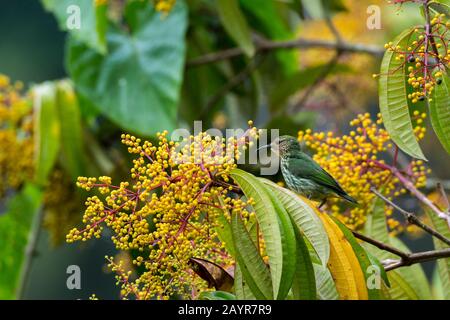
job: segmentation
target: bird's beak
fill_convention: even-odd
[[[258,151],[262,149],[268,148],[272,146],[269,144],[266,145],[261,146],[256,150]]]

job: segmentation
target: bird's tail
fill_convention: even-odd
[[[340,194],[341,197],[350,202],[354,204],[358,205],[358,202],[352,197],[346,193],[342,193],[344,194]]]

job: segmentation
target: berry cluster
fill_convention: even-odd
[[[234,262],[224,248],[224,244],[220,242],[215,228],[219,226],[217,216],[223,212],[237,212],[247,219],[254,214],[247,212],[251,199],[244,200],[234,193],[236,187],[230,183],[229,173],[236,165],[236,161],[245,148],[259,135],[255,127],[250,127],[242,137],[216,138],[204,133],[187,138],[180,143],[167,140],[167,132],[158,133],[158,143],[154,144],[127,134],[122,135],[122,143],[128,147],[128,152],[135,156],[130,173],[130,180],[114,185],[110,177],[89,178],[83,177],[78,178],[78,186],[88,191],[97,190],[98,194],[87,199],[83,222],[85,226],[82,230],[74,229],[67,235],[67,242],[84,241],[94,237],[100,237],[105,226],[111,230],[113,242],[117,249],[135,253],[132,263],[137,267],[146,271],[136,275],[120,261],[116,263],[113,258],[108,257],[109,265],[116,274],[124,299],[130,295],[138,299],[167,299],[175,293],[187,298],[194,298],[200,290],[206,289],[207,283],[197,276],[189,264],[189,258],[198,257],[212,261],[226,268]]]
[[[413,104],[426,99],[431,100],[431,95],[436,85],[441,85],[443,74],[450,64],[449,34],[450,24],[447,20],[445,14],[437,14],[425,27],[418,27],[411,31],[410,39],[405,46],[397,45],[396,47],[391,41],[384,46],[387,50],[395,53],[395,59],[404,63],[400,66],[407,68],[408,84],[412,87],[412,92],[407,95]],[[392,70],[392,72],[397,72],[400,70]]]

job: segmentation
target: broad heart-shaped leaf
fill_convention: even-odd
[[[184,38],[187,25],[187,10],[183,1],[178,1],[168,17],[156,12],[150,2],[139,2],[133,1],[127,8],[126,18],[131,27],[131,34],[112,26],[107,33],[108,54],[104,57],[72,37],[69,42],[67,67],[79,93],[90,101],[107,117],[124,129],[144,135],[150,135],[163,130],[173,130],[176,125],[176,119],[180,88],[182,80],[185,50],[185,42]]]
[[[219,16],[225,29],[232,39],[240,46],[247,56],[251,57],[255,54],[255,49],[251,38],[251,34],[248,26],[244,16],[239,8],[239,4],[237,0],[217,0],[217,7],[219,14]]]
[[[396,60],[394,52],[390,51],[386,51],[381,64],[379,84],[379,103],[384,125],[391,138],[401,150],[413,157],[420,159],[426,160],[414,133],[409,113],[405,77],[405,68],[404,59]],[[407,45],[409,39],[414,29],[402,32],[393,42],[393,47]]]
[[[242,220],[238,214],[233,214],[231,224],[236,256],[236,260],[242,273],[243,278],[256,298],[259,299],[273,299],[271,276],[270,272],[263,260],[258,250],[249,235]]]
[[[57,106],[60,124],[62,163],[71,176],[74,181],[76,181],[77,177],[86,174],[86,161],[83,145],[84,138],[82,132],[81,115],[77,97],[72,85],[68,80],[57,82]]]
[[[32,88],[34,100],[34,113],[36,118],[34,123],[35,143],[35,150],[34,154],[35,162],[35,181],[39,184],[44,184],[46,181],[48,176],[56,161],[60,146],[60,124],[58,115],[55,83],[47,82]]]
[[[254,176],[244,171],[235,168],[230,174],[243,191],[247,198],[252,198],[255,204],[253,206],[258,223],[263,236],[267,254],[269,258],[270,270],[273,288],[273,294],[276,299],[283,299],[287,294],[292,282],[293,273],[295,266],[295,237],[292,224],[285,217],[287,214],[281,204],[275,199],[271,198],[264,185]]]
[[[441,84],[435,86],[434,94],[432,101],[429,106],[431,122],[434,130],[442,145],[446,151],[450,154],[450,81],[449,76],[445,75]]]
[[[450,300],[450,258],[446,258],[437,260],[437,269],[438,275],[440,279],[440,284],[442,288],[443,299]],[[445,220],[440,218],[433,212],[429,210],[425,210],[426,213],[430,220],[432,227],[440,233],[450,239],[450,230]],[[443,249],[448,246],[440,240],[433,237],[433,242],[436,249]]]
[[[21,270],[24,260],[26,248],[34,217],[40,209],[41,198],[42,194],[36,186],[30,185],[26,185],[20,192],[10,199],[6,212],[0,215],[0,299],[14,299],[19,280]]]
[[[294,223],[300,230],[304,237],[306,237],[311,244],[318,256],[322,264],[325,266],[328,262],[330,251],[330,246],[328,238],[322,222],[316,213],[315,208],[302,199],[300,196],[289,190],[281,187],[267,179],[261,179],[262,182],[267,185],[269,189],[281,202],[287,211]]]
[[[107,4],[96,4],[96,1],[92,0],[41,0],[46,10],[52,12],[55,16],[61,29],[69,32],[75,37],[93,49],[104,54],[106,50],[107,9]]]

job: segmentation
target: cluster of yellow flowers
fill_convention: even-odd
[[[419,101],[423,101],[426,97],[430,97],[435,86],[442,84],[442,79],[443,71],[450,66],[450,54],[448,32],[450,28],[450,22],[447,21],[445,14],[438,14],[430,21],[430,29],[428,32],[426,27],[416,28],[412,34],[408,44],[404,48],[400,45],[394,46],[392,42],[385,44],[385,49],[396,53],[395,60],[402,61],[408,65],[408,82],[414,91],[407,96],[413,104]]]
[[[156,10],[167,14],[168,13],[171,11],[174,6],[176,2],[176,0],[154,0],[155,4],[154,3],[155,7]]]
[[[123,297],[133,296],[137,299],[166,299],[175,293],[184,297],[195,297],[198,290],[206,288],[207,284],[196,275],[189,264],[189,258],[202,257],[225,267],[231,264],[232,260],[225,250],[216,233],[218,208],[239,211],[244,217],[250,214],[245,210],[249,203],[242,200],[233,193],[235,187],[229,180],[229,171],[236,167],[236,161],[258,135],[256,128],[251,127],[241,137],[214,138],[204,132],[176,143],[167,139],[167,132],[159,133],[157,145],[124,133],[122,143],[126,145],[129,153],[135,155],[129,181],[114,186],[110,177],[89,178],[79,177],[77,185],[88,191],[95,188],[101,195],[87,198],[83,222],[85,226],[83,230],[73,229],[67,236],[68,243],[79,240],[85,241],[93,237],[100,237],[105,225],[113,231],[112,240],[117,248],[135,253],[133,263],[144,271],[136,275],[122,265],[109,258],[110,267],[117,273],[117,280],[121,287]]]
[[[332,132],[323,132],[313,133],[309,130],[299,132],[298,139],[315,152],[314,159],[337,180],[346,191],[359,202],[359,206],[347,208],[343,202],[336,199],[329,199],[326,210],[338,217],[351,228],[356,229],[361,228],[365,223],[367,214],[372,206],[375,195],[369,190],[372,186],[391,198],[406,193],[402,185],[394,175],[391,169],[398,166],[395,159],[391,165],[384,160],[389,150],[394,150],[393,159],[397,158],[395,147],[391,143],[389,135],[386,130],[380,127],[382,120],[380,114],[375,122],[371,120],[370,115],[366,113],[360,115],[349,123],[354,129],[347,135],[337,136]],[[426,175],[429,171],[424,167],[423,162],[414,160],[409,163],[408,167],[403,169],[406,176],[413,182],[416,187],[423,187],[426,182]],[[402,225],[396,220],[392,218],[392,208],[387,208],[388,224],[392,231],[397,232],[402,231]],[[414,115],[418,124],[415,129],[416,136],[420,139],[424,136],[425,128],[419,125],[427,114],[420,114],[416,111]]]
[[[33,173],[33,130],[32,111],[29,97],[21,93],[23,85],[19,82],[13,84],[8,77],[0,74],[0,178],[2,182],[0,185],[0,198],[4,197],[6,192],[11,189],[17,189],[23,184],[25,180],[31,177]]]

